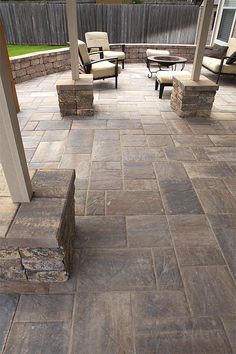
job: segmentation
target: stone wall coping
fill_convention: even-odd
[[[173,80],[177,82],[183,89],[188,90],[194,90],[192,89],[199,91],[215,91],[219,89],[219,85],[215,83],[209,79],[202,75],[200,78],[200,80],[198,82],[194,81],[189,78],[181,77],[175,76],[177,77],[173,77]]]
[[[57,89],[61,90],[72,91],[77,90],[86,91],[91,90],[91,86],[93,86],[93,75],[91,74],[80,74],[80,76],[79,80],[75,81],[71,79],[61,79],[56,82],[56,85]]]
[[[69,51],[69,47],[65,47],[67,48],[62,48],[45,51],[42,51],[31,53],[21,55],[12,57],[10,57],[10,61],[13,62],[18,61],[22,59],[24,60],[24,59],[28,60],[29,59],[38,59],[39,56],[41,58],[42,55],[46,57],[47,56],[49,56],[57,54],[62,54],[66,53],[66,55]]]

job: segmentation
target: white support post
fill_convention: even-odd
[[[4,56],[0,54],[0,159],[13,202],[29,202],[32,196],[32,189],[23,146],[19,125],[14,102],[7,68]],[[0,39],[0,53],[3,53],[2,41]]]
[[[214,4],[214,0],[205,0],[205,4],[204,4],[201,22],[199,28],[199,33],[197,37],[197,42],[194,60],[193,64],[191,80],[198,82],[200,78],[200,76],[202,64],[205,48],[207,41],[209,27],[211,20],[212,13]]]
[[[75,80],[75,81],[79,79],[79,70],[78,49],[78,38],[77,17],[77,13],[76,0],[66,0],[67,25],[68,27],[69,36],[70,50],[71,59],[72,79]]]

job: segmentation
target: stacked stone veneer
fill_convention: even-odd
[[[173,77],[173,88],[171,98],[171,106],[174,110],[179,116],[184,118],[191,117],[208,117],[210,116],[216,92],[218,90],[219,86],[210,80],[203,76],[201,76],[200,82],[195,82],[188,78],[178,77]]]
[[[38,77],[43,76],[62,71],[70,70],[71,67],[70,62],[70,55],[69,48],[60,49],[43,52],[24,55],[11,58],[11,63],[13,75],[16,83],[23,82]],[[175,55],[187,58],[188,62],[192,62],[194,57],[195,45],[150,44],[125,44],[126,62],[128,63],[145,62],[146,56],[146,51],[148,48],[155,49],[165,49],[170,51],[171,55]],[[111,48],[115,50],[122,50],[122,46],[113,44]]]
[[[75,232],[74,199],[74,184],[75,174],[73,170],[55,170],[45,171],[37,171],[33,178],[32,183],[34,194],[32,201],[29,203],[20,204],[16,213],[9,222],[10,227],[0,238],[0,277],[1,287],[4,287],[4,282],[14,281],[26,283],[27,282],[63,282],[67,280],[69,276],[71,268],[73,252],[73,243]],[[9,209],[9,204],[5,203],[6,216]],[[1,198],[3,204],[5,200]],[[4,204],[1,207],[4,208]]]
[[[89,116],[93,115],[94,111],[93,106],[93,79],[92,75],[88,74],[81,74],[78,81],[70,80],[62,80],[58,81],[56,86],[57,88],[58,98],[60,110],[62,116]]]

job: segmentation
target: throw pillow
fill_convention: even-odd
[[[234,64],[232,63],[236,62],[236,50],[235,53],[234,51],[228,59],[227,58],[226,64]]]
[[[213,57],[215,58],[222,59],[225,55],[228,48],[228,46],[222,46],[217,44],[213,44],[215,45],[210,49],[207,49],[206,51],[206,55],[209,57]]]

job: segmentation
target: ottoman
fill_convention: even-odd
[[[176,76],[188,77],[189,78],[191,77],[191,73],[187,71],[161,71],[161,70],[156,73],[155,90],[157,90],[160,83],[159,96],[160,100],[161,99],[164,91],[164,87],[167,86],[172,86],[173,84],[173,77]]]

